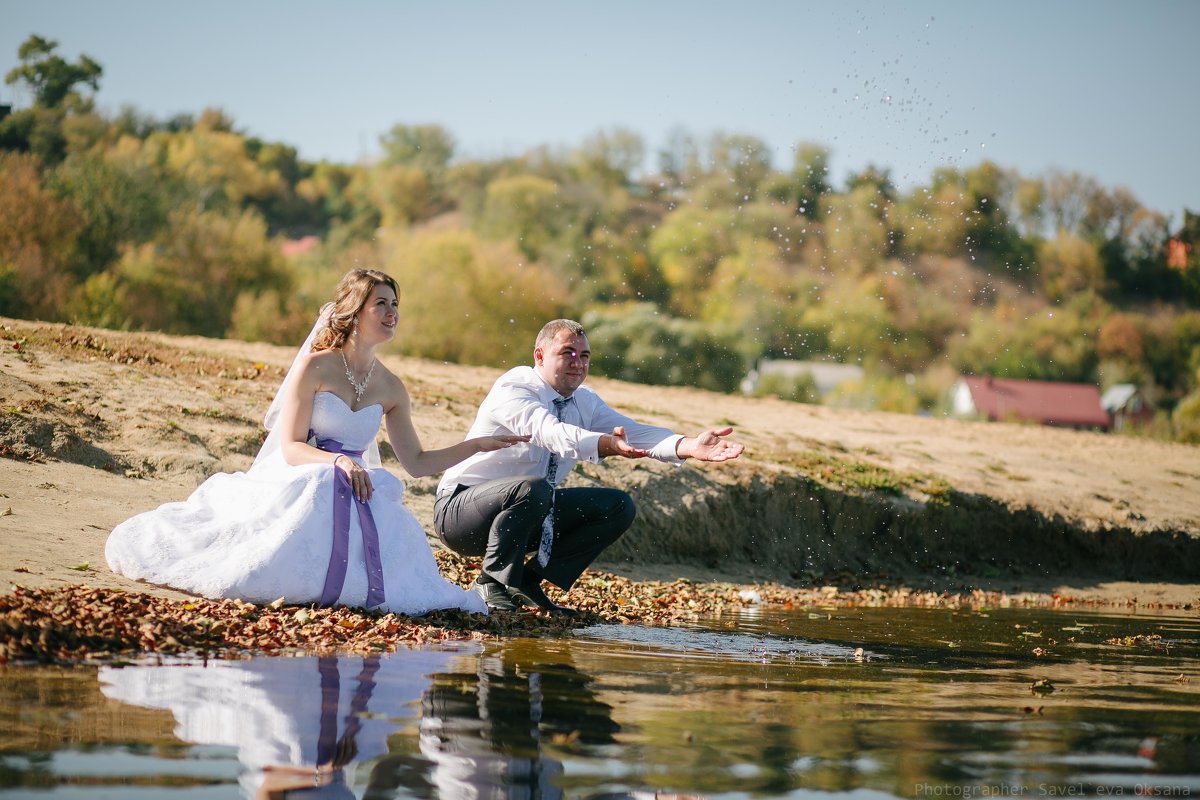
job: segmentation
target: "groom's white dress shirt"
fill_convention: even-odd
[[[551,451],[558,455],[558,482],[567,476],[579,460],[599,463],[598,445],[601,435],[612,433],[614,427],[624,426],[626,441],[634,448],[647,450],[652,458],[674,464],[683,463],[676,453],[677,442],[684,437],[666,428],[639,423],[613,410],[591,389],[581,385],[573,394],[563,410],[561,422],[555,417],[552,400],[561,397],[532,366],[520,366],[510,370],[498,379],[482,403],[467,438],[502,435],[532,435],[529,443],[474,455],[445,471],[438,488],[439,496],[460,484],[470,486],[501,478],[546,477]]]

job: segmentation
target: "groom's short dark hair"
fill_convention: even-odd
[[[564,319],[556,319],[545,324],[535,339],[535,348],[544,347],[555,338],[560,331],[569,330],[573,336],[586,336],[586,332],[583,326],[574,320]]]

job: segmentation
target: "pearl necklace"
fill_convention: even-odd
[[[353,372],[350,367],[343,351],[340,351],[345,368],[346,377],[354,390],[356,402],[360,401],[367,387],[377,360],[373,359],[370,367],[366,376],[362,382],[356,381]]]

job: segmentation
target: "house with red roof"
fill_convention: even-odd
[[[1008,379],[964,375],[953,387],[951,397],[952,412],[957,416],[985,418],[990,421],[1020,421],[1083,429],[1109,430],[1112,426],[1111,418],[1102,406],[1098,388],[1090,384]]]

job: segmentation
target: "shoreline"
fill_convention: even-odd
[[[1200,612],[1195,601],[1147,600],[1104,593],[1092,596],[981,590],[957,591],[915,590],[905,587],[846,590],[831,585],[804,589],[768,584],[745,584],[677,578],[671,581],[636,580],[601,570],[588,570],[568,595],[551,589],[551,595],[578,608],[578,617],[565,617],[542,611],[495,612],[487,616],[455,610],[437,611],[417,617],[342,607],[331,608],[275,603],[258,605],[237,600],[179,599],[155,593],[76,584],[37,588],[17,586],[0,597],[0,665],[119,663],[153,654],[216,658],[335,653],[381,653],[442,642],[494,640],[515,637],[570,637],[576,630],[600,624],[679,625],[774,608],[793,613],[826,614],[840,609],[917,608],[931,610],[1053,609],[1065,612]],[[437,554],[441,572],[465,587],[470,582],[478,564],[440,550]],[[1165,599],[1172,587],[1159,587]]]

